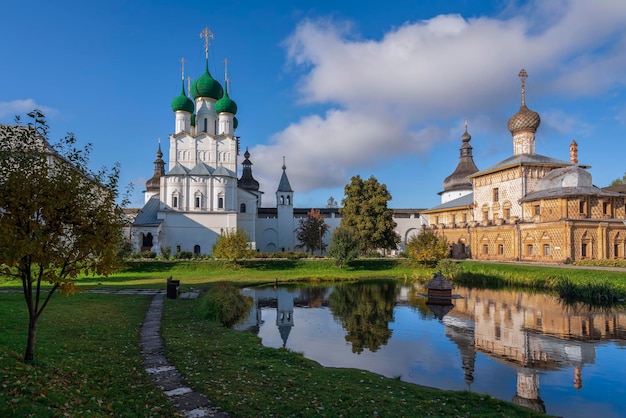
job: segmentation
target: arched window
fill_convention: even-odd
[[[206,118],[204,118],[204,123],[203,132],[207,132],[208,126],[208,119]]]
[[[291,205],[291,198],[288,194],[287,199],[287,205]]]
[[[201,248],[200,245],[194,245],[194,254],[197,256],[199,256],[201,252]]]
[[[280,197],[280,203],[281,205],[284,204],[284,197],[282,194]]]
[[[224,201],[223,197],[219,197],[218,200],[218,209],[223,209],[224,207]]]
[[[240,213],[246,213],[246,205],[245,203],[241,203],[240,206]]]
[[[145,247],[146,248],[146,252],[147,250],[148,252],[153,245],[153,236],[151,233],[147,233],[149,234],[144,235],[142,241],[142,251]]]

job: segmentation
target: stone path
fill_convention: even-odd
[[[217,417],[221,418],[228,417],[227,413],[220,411],[218,407],[213,406],[206,396],[184,385],[182,376],[173,365],[169,363],[163,352],[163,341],[161,335],[161,321],[165,295],[164,291],[159,291],[155,295],[146,315],[140,334],[140,342],[146,370],[152,379],[165,393],[181,416],[193,418],[198,417]],[[181,299],[198,297],[197,292],[189,292],[180,294]]]

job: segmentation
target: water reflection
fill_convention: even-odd
[[[329,305],[335,319],[339,320],[346,331],[345,340],[351,344],[353,353],[361,353],[366,348],[375,353],[381,346],[386,345],[392,333],[388,325],[393,319],[393,312],[396,302],[397,287],[395,282],[386,282],[384,283],[360,283],[344,285],[338,285],[330,295],[328,299]]]
[[[264,345],[292,349],[327,366],[361,368],[391,377],[400,376],[405,381],[446,389],[467,389],[492,395],[538,411],[565,416],[623,416],[619,399],[625,395],[623,380],[626,374],[623,350],[626,339],[626,316],[622,310],[596,310],[583,306],[564,306],[552,296],[514,291],[500,291],[457,288],[453,291],[462,298],[451,300],[444,313],[422,296],[424,289],[417,285],[401,285],[395,282],[344,284],[334,287],[264,287],[245,290],[256,302],[245,324],[238,325],[238,329],[249,329],[261,336]]]

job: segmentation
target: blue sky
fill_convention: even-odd
[[[439,204],[443,181],[456,167],[466,117],[476,164],[482,170],[512,155],[512,139],[506,121],[520,108],[520,68],[527,69],[526,101],[529,108],[539,113],[542,119],[535,152],[568,161],[570,140],[578,141],[580,163],[590,165],[595,185],[602,187],[626,172],[626,99],[626,2],[610,0],[498,1],[306,1],[54,1],[6,2],[0,15],[0,57],[0,123],[12,123],[15,114],[23,115],[37,106],[45,112],[52,130],[52,141],[71,130],[82,143],[93,143],[92,168],[122,164],[122,184],[134,183],[133,206],[142,206],[145,181],[151,177],[159,138],[168,157],[168,135],[175,129],[170,101],[180,93],[181,57],[186,58],[185,75],[196,79],[204,71],[204,46],[199,34],[207,25],[215,35],[210,48],[209,69],[214,77],[224,83],[224,59],[229,59],[230,97],[237,102],[242,150],[249,147],[255,177],[261,182],[265,206],[272,206],[284,156],[297,207],[325,206],[329,196],[341,201],[344,187],[356,173],[365,178],[373,175],[390,189],[393,208],[424,208]]]

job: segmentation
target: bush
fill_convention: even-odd
[[[413,235],[407,243],[407,252],[410,258],[415,260],[425,265],[433,266],[440,260],[449,256],[449,245],[446,238],[443,236],[439,236],[435,233],[429,230],[424,230],[418,235]]]
[[[457,262],[451,259],[442,259],[437,262],[436,268],[448,279],[453,280],[457,275],[463,271]]]
[[[241,321],[246,319],[253,303],[252,298],[240,294],[240,289],[231,284],[224,282],[218,282],[210,288],[210,290],[202,297],[200,305],[201,312],[204,318],[219,322],[226,327],[230,327]]]
[[[193,252],[189,251],[183,251],[176,253],[174,256],[174,258],[179,259],[192,259],[194,256]]]

